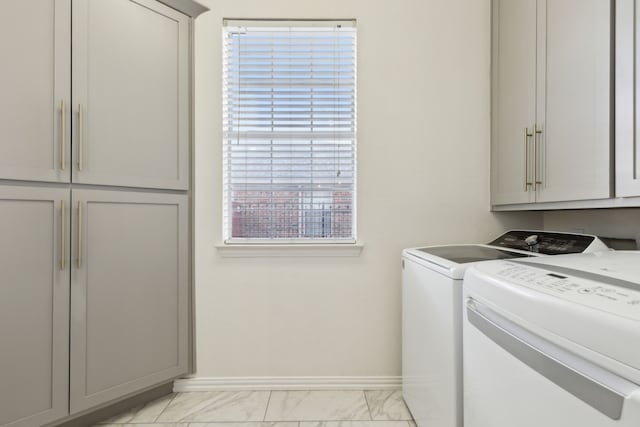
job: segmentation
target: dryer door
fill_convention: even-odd
[[[465,426],[476,427],[540,427],[564,427],[570,425],[585,427],[629,427],[640,425],[640,386],[629,381],[529,331],[516,323],[514,317],[501,315],[475,299],[473,295],[465,294],[465,302],[463,332],[465,353],[464,360]]]

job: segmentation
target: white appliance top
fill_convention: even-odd
[[[574,233],[564,233],[530,230],[510,230],[488,244],[445,245],[411,248],[403,250],[403,256],[422,261],[426,265],[454,279],[462,279],[466,270],[471,263],[494,260],[531,257],[536,257],[542,255],[550,255],[592,252],[608,250],[607,246],[596,236]]]
[[[499,261],[479,263],[470,268],[465,276],[464,289],[468,296],[512,317],[516,316],[521,324],[534,330],[538,328],[560,339],[567,340],[564,344],[590,350],[640,371],[640,251],[609,251],[607,252],[591,253],[510,261]]]
[[[462,280],[468,267],[477,262],[506,259],[541,256],[539,254],[518,250],[508,250],[481,244],[468,244],[464,245],[451,245],[433,246],[418,248],[408,248],[403,251],[403,256],[418,262],[453,279]]]

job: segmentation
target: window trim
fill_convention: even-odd
[[[361,242],[343,243],[327,242],[272,244],[274,243],[231,243],[225,242],[216,244],[215,246],[219,255],[224,258],[257,258],[268,257],[272,258],[279,257],[359,257],[365,245]]]
[[[352,238],[314,238],[304,237],[292,239],[264,238],[265,239],[230,237],[215,246],[223,257],[281,256],[359,256],[364,245],[357,240],[357,186],[358,178],[357,143],[358,139],[357,120],[357,35],[354,47],[354,77],[356,81],[353,88],[354,124],[352,149],[354,174],[352,188],[353,196],[352,200],[351,231]],[[226,27],[320,27],[324,29],[334,25],[356,29],[356,19],[259,19],[223,18],[223,34]],[[227,200],[223,196],[222,205],[223,216],[222,231],[222,236],[227,236],[230,230],[226,229],[225,213],[228,209]],[[227,191],[223,181],[223,194]],[[315,252],[312,248],[319,248]]]

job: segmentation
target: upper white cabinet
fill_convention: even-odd
[[[79,183],[153,188],[188,189],[189,182],[189,17],[153,0],[74,0],[73,5],[73,116],[74,156],[73,181]]]
[[[531,135],[535,121],[536,93],[536,0],[493,0],[493,12],[492,89],[492,192],[493,204],[512,203],[525,203],[534,201],[531,179]]]
[[[2,66],[0,70],[0,127],[2,142],[0,146],[0,179],[32,180],[55,182],[70,182],[70,135],[69,130],[70,76],[71,0],[13,0],[1,2],[3,21],[0,27],[0,51],[2,55]]]
[[[637,64],[636,59],[640,53],[640,30],[637,24],[640,5],[638,1],[630,0],[616,0],[616,89],[615,95],[616,103],[616,156],[615,160],[616,178],[616,197],[627,197],[640,196],[640,154],[638,145],[640,134],[640,129],[638,121],[640,117],[639,100],[640,95],[638,81],[640,77],[640,68]]]
[[[610,153],[612,145],[611,97],[612,93],[611,0],[550,0],[538,2],[538,45],[543,54],[538,54],[537,123],[542,132],[538,138],[540,166],[539,176],[541,181],[537,201],[543,202],[606,198],[611,197],[611,180]]]
[[[493,0],[492,136],[492,205],[599,199],[611,197],[610,158],[612,130],[611,115],[611,1],[605,0]]]

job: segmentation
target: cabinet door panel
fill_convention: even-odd
[[[78,252],[78,238],[74,238],[72,279],[71,366],[71,411],[76,412],[165,381],[187,372],[187,342],[188,238],[187,195],[150,194],[93,190],[73,190],[74,222],[73,233],[79,233],[80,252]],[[81,223],[78,225],[78,206],[81,213]]]
[[[638,146],[640,135],[640,108],[636,108],[636,103],[640,98],[640,87],[637,83],[640,76],[640,67],[636,66],[636,59],[640,53],[640,29],[637,24],[640,13],[640,8],[637,0],[616,0],[616,55],[615,100],[616,104],[615,115],[615,168],[616,172],[615,189],[615,197],[625,197],[640,196],[640,150]]]
[[[530,132],[535,122],[535,68],[536,30],[535,26],[536,0],[493,0],[493,5],[492,120],[492,187],[492,204],[526,203],[534,200],[531,187],[525,184],[532,181],[531,167],[532,139],[525,137],[526,129]]]
[[[69,132],[65,136],[65,145],[62,144],[62,102],[64,102],[65,118],[69,119],[70,81],[70,0],[10,0],[2,2],[2,13],[5,18],[0,26],[0,50],[3,58],[0,73],[0,131],[2,138],[0,145],[0,178],[23,180],[69,182],[70,177],[69,167],[62,171],[61,156],[64,149],[67,165],[69,157]],[[65,131],[70,129],[67,122]]]
[[[188,65],[189,22],[186,16],[152,0],[81,0],[74,2],[73,27],[73,61],[75,157],[82,161],[81,170],[77,162],[74,169],[73,182],[123,186],[180,189],[187,189],[189,177],[189,109],[188,100],[189,86]],[[82,124],[79,117],[80,105],[83,111]],[[83,135],[78,135],[80,125]]]
[[[0,358],[0,426],[27,427],[44,424],[67,415],[68,400],[68,330],[69,308],[69,273],[68,254],[63,266],[61,256],[64,247],[68,251],[68,224],[62,225],[69,217],[61,212],[62,202],[68,208],[69,190],[0,186],[0,258],[2,262],[2,285],[0,289],[0,340],[3,349]]]
[[[537,201],[543,202],[606,198],[610,197],[610,171],[611,125],[610,121],[611,67],[610,45],[611,41],[611,2],[607,0],[556,0],[539,2],[538,21],[539,34],[544,37],[538,47],[538,104],[537,121],[542,133],[538,135],[538,176],[542,184],[538,186]]]

